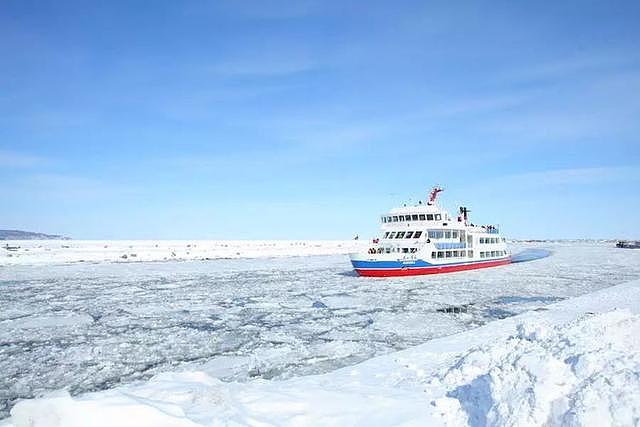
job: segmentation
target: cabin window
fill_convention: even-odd
[[[458,257],[459,255],[458,256],[458,252],[459,251],[455,250],[453,252],[453,257]]]
[[[408,248],[402,248],[402,253],[407,253],[409,252]]]
[[[398,216],[393,216],[392,218],[392,222],[398,222]]]
[[[444,238],[443,237],[444,234],[442,230],[429,230],[428,233],[429,238],[436,239]]]
[[[409,239],[410,238],[412,237],[413,233],[414,232],[411,231],[407,232],[405,238]]]
[[[387,247],[386,249],[385,247],[385,253],[389,254],[391,251],[391,249]]]
[[[473,250],[469,250],[468,253],[468,257],[473,258]]]
[[[418,216],[419,215],[415,214],[413,215],[412,216],[412,220],[416,221],[418,220]]]
[[[417,248],[410,248],[410,253],[415,253],[417,252]]]
[[[458,231],[452,231],[451,233],[451,237],[455,239],[458,238]]]
[[[438,253],[434,251],[432,252],[431,253],[431,258],[434,259],[436,258],[437,254]]]
[[[387,221],[385,222],[389,223],[392,222],[392,218],[391,216],[387,216]]]
[[[496,251],[492,251],[492,257],[498,256],[497,255]]]
[[[460,256],[462,257],[466,257],[466,252],[465,250],[461,250],[460,252]]]
[[[417,239],[418,237],[419,239],[422,233],[422,231],[416,231],[414,234],[413,238]]]
[[[480,238],[479,241],[480,244],[483,244],[484,242],[484,238]]]
[[[428,221],[432,221],[434,218],[433,219],[433,214],[427,214],[426,216]]]
[[[484,254],[486,254],[484,252],[480,252],[480,258],[484,258]]]
[[[449,231],[445,231],[444,236],[445,238],[450,239],[451,237],[451,232]]]
[[[450,258],[452,254],[452,253],[453,252],[449,251],[444,252],[446,253],[446,258]]]
[[[404,237],[405,233],[406,232],[398,232],[396,238],[400,239]]]
[[[444,252],[442,251],[438,251],[437,256],[439,258],[444,258]]]
[[[382,216],[384,217],[381,217],[382,223],[386,223],[386,217]]]
[[[390,239],[394,239],[396,234],[396,232],[391,232],[388,238]]]
[[[383,239],[384,237],[385,239],[388,238],[388,237],[390,233],[391,232],[385,232]]]
[[[403,222],[404,220],[404,215],[399,215],[399,222]]]
[[[425,218],[425,214],[420,214],[419,216],[419,220],[422,221],[423,221],[427,218]]]
[[[440,221],[441,219],[441,214],[435,214],[435,219],[436,221]]]

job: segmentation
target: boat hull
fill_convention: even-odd
[[[371,277],[387,277],[410,276],[448,273],[452,272],[463,271],[493,267],[510,264],[511,261],[509,257],[500,259],[485,261],[477,261],[465,263],[438,265],[418,266],[406,265],[395,267],[388,267],[376,268],[374,262],[368,264],[372,265],[365,268],[359,268],[357,263],[353,262],[355,270],[360,276]]]

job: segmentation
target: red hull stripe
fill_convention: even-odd
[[[509,258],[492,261],[478,262],[463,264],[425,267],[408,267],[397,269],[356,269],[357,273],[362,276],[373,277],[384,277],[407,276],[434,274],[446,273],[492,267],[509,264],[511,262]]]

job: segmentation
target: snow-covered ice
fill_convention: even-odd
[[[119,241],[33,240],[3,241],[3,246],[9,246],[13,250],[7,250],[0,247],[0,265],[44,265],[87,262],[132,262],[155,261],[206,260],[236,258],[250,258],[347,254],[368,247],[367,240],[334,241],[302,241],[298,240],[264,241],[209,241],[197,240],[193,241],[141,240]]]
[[[354,276],[344,255],[262,259],[229,259],[205,262],[44,265],[13,265],[0,269],[0,362],[0,397],[5,403],[5,413],[15,400],[65,388],[47,399],[26,400],[14,407],[11,425],[31,419],[37,422],[43,414],[55,414],[63,425],[86,425],[85,414],[115,426],[121,416],[137,425],[224,425],[228,422],[255,425],[335,425],[540,424],[539,419],[587,425],[595,412],[612,423],[639,418],[633,394],[618,395],[621,386],[637,387],[638,283],[602,289],[640,277],[640,251],[619,251],[603,243],[545,243],[514,246],[514,253],[526,247],[549,248],[553,256],[505,267],[447,275],[373,280]],[[584,294],[578,300],[560,300]],[[632,311],[607,312],[624,307]],[[424,345],[392,353],[431,340]]]

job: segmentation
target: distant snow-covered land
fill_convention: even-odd
[[[69,238],[65,236],[47,234],[43,233],[26,231],[18,230],[0,230],[0,240],[69,240]]]
[[[637,425],[640,415],[640,281],[634,281],[550,305],[545,309],[494,322],[476,329],[435,340],[407,350],[379,357],[323,375],[300,377],[282,381],[254,381],[246,383],[224,383],[202,372],[162,373],[149,381],[73,398],[63,391],[38,399],[19,402],[11,411],[12,418],[0,424],[4,427],[41,426],[147,426],[162,427],[227,425],[280,426],[319,425],[403,426],[586,425]]]
[[[149,261],[190,260],[206,260],[226,258],[249,258],[343,254],[367,248],[369,243],[365,240],[327,241],[207,241],[203,240],[183,241],[169,241],[165,240],[151,241],[138,240],[126,241],[83,241],[23,240],[12,240],[3,243],[11,248],[11,251],[0,246],[0,265],[19,265],[55,264],[85,262],[126,262]]]

